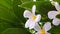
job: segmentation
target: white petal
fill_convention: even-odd
[[[36,9],[36,5],[33,5],[32,9],[32,13],[35,14]]]
[[[32,24],[31,22],[29,29],[33,29],[35,26],[35,22],[33,22]]]
[[[46,32],[46,34],[52,34],[47,32]]]
[[[55,20],[54,18],[52,23],[57,26],[60,24],[60,19],[55,18]]]
[[[39,22],[41,20],[41,16],[42,15],[38,14],[36,20],[34,21]]]
[[[35,34],[40,34],[40,32],[36,32]]]
[[[30,18],[29,20],[27,20],[25,24],[25,28],[28,28],[30,24],[30,20],[31,22]]]
[[[35,26],[35,21],[34,20],[30,20],[29,29],[33,29]]]
[[[49,11],[48,13],[48,17],[51,19],[55,18],[58,13],[57,11]]]
[[[59,12],[60,8],[60,4],[59,6],[58,2],[55,2],[55,7]]]
[[[36,31],[40,31],[41,29],[38,23],[36,23],[34,29]]]
[[[43,29],[45,29],[46,32],[51,29],[51,24],[52,23],[48,22],[44,24]]]
[[[23,16],[26,18],[31,18],[32,14],[29,10],[25,10]]]

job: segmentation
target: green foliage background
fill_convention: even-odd
[[[49,19],[47,15],[48,11],[56,10],[54,6],[52,6],[50,2],[48,1],[50,0],[37,0],[37,2],[33,2],[33,0],[0,0],[0,34],[29,34],[33,33],[28,30],[30,29],[26,29],[24,26],[24,25],[26,21],[27,20],[23,17],[23,13],[25,9],[31,10],[32,6],[35,4],[37,7],[36,14],[41,14],[42,16],[41,22],[44,22],[51,21],[49,22],[53,21]],[[60,34],[60,25],[58,26],[56,26],[52,25],[52,28],[49,32],[52,34]],[[60,2],[60,0],[54,0],[57,1],[59,4]]]

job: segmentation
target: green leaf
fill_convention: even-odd
[[[59,3],[60,3],[60,0],[53,0],[56,1]]]
[[[19,18],[21,17],[17,17],[21,15],[22,14],[19,14],[25,9],[21,9],[22,10],[20,13],[20,7],[19,9],[18,7],[18,4],[21,4],[20,0],[14,1],[9,0],[8,2],[8,0],[4,1],[4,0],[0,0],[1,1],[0,4],[0,19],[3,20],[8,21],[12,23],[20,23],[20,19]],[[4,2],[6,3],[4,5],[3,1]],[[8,4],[7,5],[7,3],[8,3]],[[16,8],[16,6],[17,6],[17,7]],[[9,7],[9,8],[8,9],[8,7]],[[18,11],[19,11],[19,12],[18,13]],[[17,14],[16,15],[16,13],[17,13]]]
[[[6,0],[0,0],[0,19],[2,19],[10,22],[14,22],[17,18],[15,14],[14,15],[13,11],[11,7],[12,7],[11,1],[12,2],[11,0],[7,1],[9,0],[4,1]],[[10,1],[10,2],[9,3],[9,1]]]
[[[60,14],[59,14],[55,16],[57,17],[56,18],[60,19]]]
[[[60,25],[58,26],[53,26],[51,30],[50,31],[51,34],[59,34],[60,32]]]
[[[34,0],[21,0],[22,3],[32,1]]]
[[[29,31],[26,30],[25,28],[21,27],[21,25],[15,25],[15,24],[12,24],[10,23],[9,22],[7,23],[7,22],[2,22],[0,21],[0,34],[3,34],[4,33],[5,34],[6,31],[6,34],[10,33],[10,34],[13,34],[15,32],[15,33],[22,33],[23,34],[23,33],[29,33]],[[11,31],[10,30],[8,30],[9,28],[14,28]],[[7,33],[6,30],[8,30]],[[17,28],[17,29],[14,29]],[[11,33],[11,32],[13,32]],[[9,32],[8,31],[9,31]]]
[[[12,1],[13,2],[12,0],[0,0],[0,6],[3,5],[4,5],[4,7],[8,8],[12,8],[12,3],[13,5]]]
[[[1,32],[2,32],[6,29],[12,27],[14,26],[12,26],[6,22],[0,22],[0,33],[1,34]]]
[[[28,31],[24,30],[26,29],[21,28],[9,28],[7,29],[1,33],[4,34],[31,34],[26,32]]]
[[[24,17],[23,16],[24,11],[25,9],[18,6],[19,5],[21,4],[20,0],[15,0],[13,3],[13,9],[15,14],[18,18],[20,21],[20,22],[24,23],[25,21]],[[23,21],[23,19],[24,19],[24,20]]]
[[[35,11],[41,14],[47,14],[48,11],[55,9],[51,4],[50,2],[44,1],[37,1],[36,3],[34,2],[29,2],[21,4],[20,7],[30,10],[31,10],[33,5],[35,4],[37,8],[37,11]],[[43,10],[44,10],[44,11],[43,12]]]
[[[4,30],[8,29],[9,28],[13,27],[13,28],[24,28],[22,25],[25,25],[23,24],[23,21],[22,21],[23,19],[22,18],[24,17],[22,15],[24,14],[22,13],[24,10],[23,8],[18,7],[19,4],[21,4],[21,1],[20,0],[13,0],[12,2],[11,0],[7,0],[5,1],[5,0],[0,0],[0,22],[1,24],[0,25],[1,25],[0,27],[1,27],[0,33],[4,32]],[[12,32],[13,34],[14,32]],[[4,25],[6,25],[4,26]],[[10,27],[10,26],[12,26]],[[26,30],[26,31],[28,31]],[[27,33],[29,33],[27,32]],[[21,13],[21,14],[20,14]],[[22,17],[21,16],[22,16]],[[22,19],[22,20],[21,19]],[[25,21],[25,20],[24,20]],[[3,23],[4,22],[4,23]],[[25,29],[24,29],[25,30]],[[25,31],[24,31],[25,32]],[[18,33],[18,32],[17,32]]]

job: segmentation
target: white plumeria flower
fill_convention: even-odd
[[[49,22],[45,23],[42,29],[36,22],[36,25],[34,29],[37,31],[36,34],[51,34],[46,31],[49,31],[51,28],[51,23]]]
[[[60,15],[60,4],[59,6],[58,2],[51,1],[52,5],[54,5],[57,10],[58,11],[49,11],[48,13],[48,17],[51,19],[53,19],[52,23],[57,26],[60,24],[60,19],[56,17],[59,13]]]
[[[26,18],[30,18],[26,21],[25,26],[25,27],[31,29],[35,27],[35,23],[39,22],[41,18],[41,15],[40,14],[36,15],[35,14],[36,7],[37,6],[33,5],[32,10],[32,12],[28,10],[25,10],[23,16]]]

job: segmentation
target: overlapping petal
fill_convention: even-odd
[[[35,21],[38,22],[41,20],[41,16],[42,15],[38,14]]]
[[[48,14],[48,18],[53,19],[55,18],[58,13],[57,11],[49,11]]]
[[[57,26],[60,24],[60,19],[54,18],[56,19],[53,19],[52,23]]]
[[[41,29],[38,23],[36,23],[34,29],[36,31],[40,31]]]
[[[44,24],[43,28],[46,32],[51,29],[51,24],[52,23],[48,22]]]
[[[33,29],[35,26],[35,21],[31,20],[30,22],[29,29]]]
[[[32,20],[28,19],[25,24],[25,28],[28,28],[30,24],[30,21]]]
[[[32,14],[29,10],[25,10],[23,14],[24,17],[27,18],[31,18]]]

